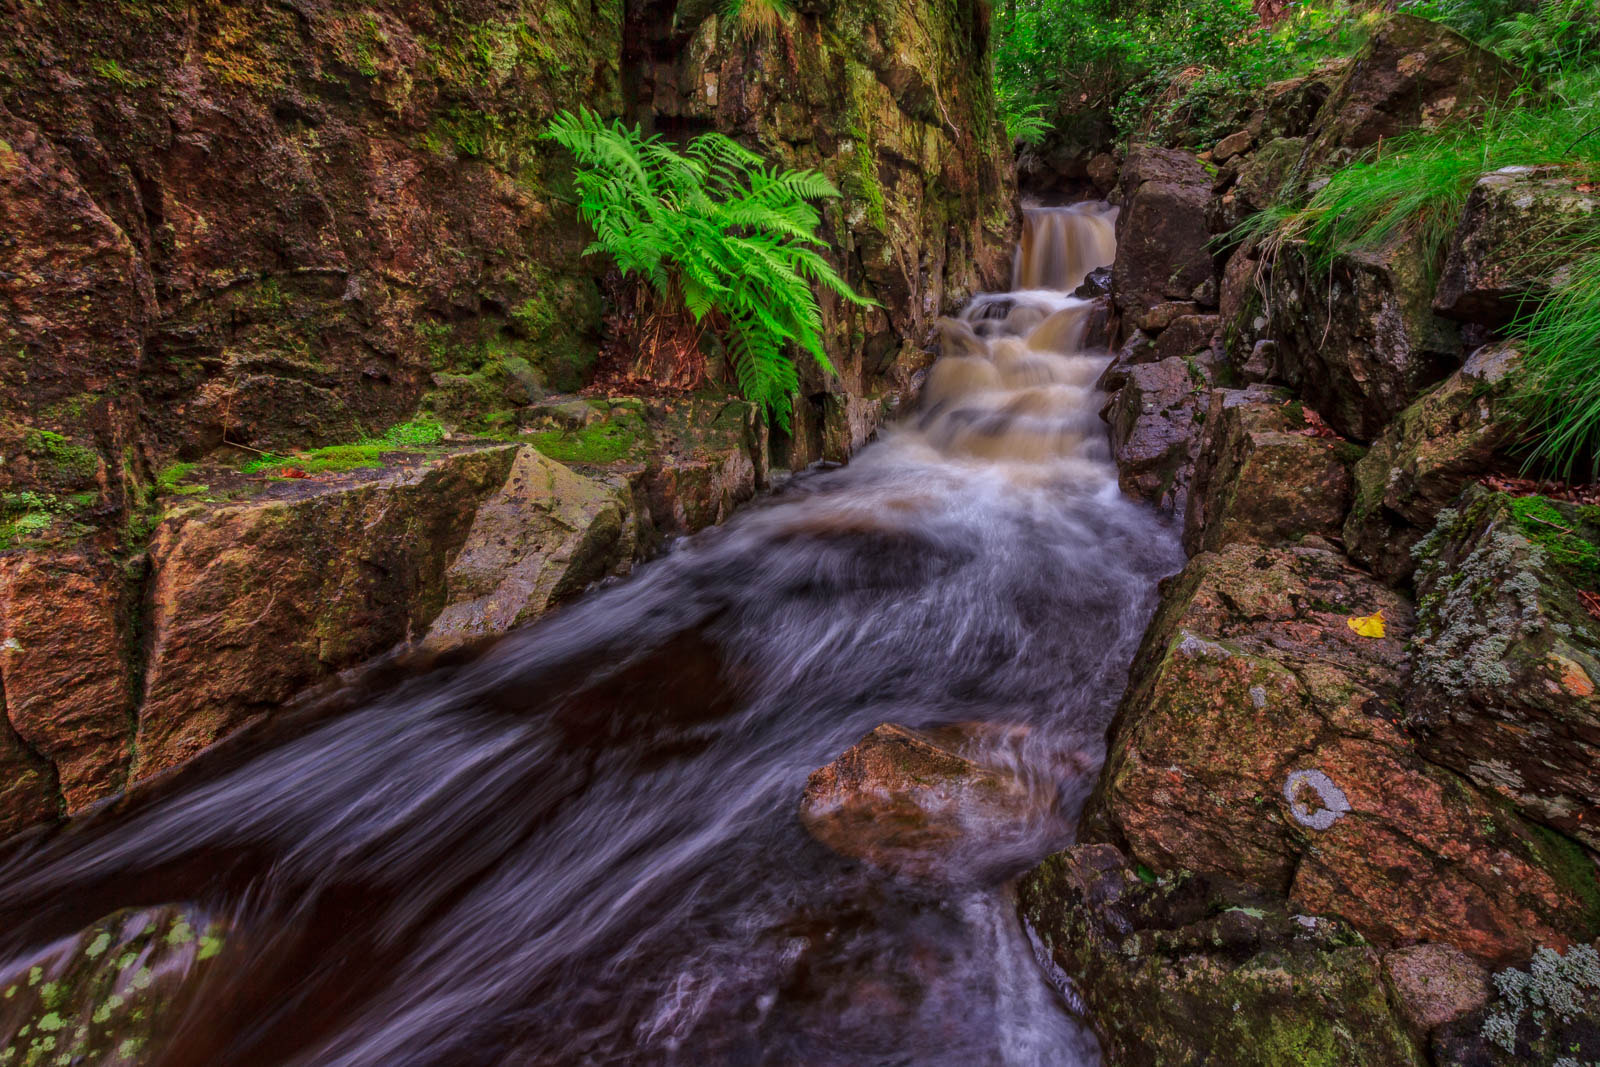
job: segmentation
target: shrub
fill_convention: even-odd
[[[597,237],[586,253],[608,253],[624,275],[643,277],[660,302],[686,308],[696,322],[712,321],[723,326],[735,376],[744,396],[763,405],[785,429],[799,377],[789,351],[792,345],[807,352],[825,371],[833,370],[822,345],[822,318],[812,286],[818,283],[859,307],[873,304],[853,291],[818,252],[820,216],[810,202],[840,196],[828,178],[814,172],[778,170],[724,135],[709,133],[695,138],[682,152],[619,121],[608,123],[587,109],[557,114],[544,135],[576,156],[580,213]]]

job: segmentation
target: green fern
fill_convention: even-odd
[[[639,275],[664,303],[681,303],[698,323],[709,316],[724,324],[736,382],[746,397],[763,405],[786,430],[799,376],[790,352],[798,346],[828,372],[834,371],[822,346],[823,323],[813,286],[822,285],[853,305],[874,306],[874,302],[855,293],[818,251],[820,215],[811,202],[841,195],[820,173],[769,168],[761,157],[721,134],[702,134],[680,152],[658,138],[585,110],[557,114],[544,135],[575,155],[580,213],[596,235],[586,254],[607,253],[625,275]]]

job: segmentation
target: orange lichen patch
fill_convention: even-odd
[[[1571,695],[1585,697],[1592,695],[1595,691],[1594,682],[1580,665],[1570,659],[1553,653],[1549,658],[1549,663],[1558,675],[1562,688]]]

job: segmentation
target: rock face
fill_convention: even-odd
[[[1004,286],[1015,232],[1013,156],[995,112],[986,59],[990,32],[988,4],[966,0],[932,8],[912,0],[799,4],[790,20],[766,38],[748,33],[716,5],[692,0],[647,0],[630,9],[628,62],[637,100],[656,122],[681,128],[714,127],[764,149],[781,166],[821,169],[845,196],[824,210],[846,277],[884,306],[859,310],[830,299],[823,304],[828,350],[848,394],[865,397],[870,383],[903,362],[890,376],[898,381],[920,362],[915,348],[935,320],[980,290]],[[802,405],[793,441],[813,447],[823,440],[824,394],[840,391],[807,365],[801,389],[817,403]],[[808,451],[789,458],[799,467],[822,456]]]
[[[1512,168],[1485,175],[1473,187],[1445,263],[1433,306],[1442,315],[1490,327],[1502,327],[1517,316],[1526,301],[1530,307],[1548,292],[1554,265],[1551,255],[1537,251],[1600,213],[1600,194],[1580,191],[1574,179],[1559,168]]]
[[[1508,799],[1522,812],[1595,848],[1600,846],[1600,701],[1595,692],[1600,673],[1600,627],[1578,594],[1600,578],[1600,512],[1554,503],[1539,497],[1512,498],[1474,488],[1455,507],[1440,513],[1437,529],[1419,546],[1417,668],[1406,710],[1428,756]]]
[[[1441,1027],[1476,1011],[1488,1003],[1491,993],[1488,969],[1467,954],[1449,946],[1425,943],[1396,949],[1386,954],[1383,961],[1384,976],[1413,1034],[1422,1040]]]
[[[1051,856],[1019,885],[1019,908],[1052,977],[1093,1023],[1110,1062],[1132,1065],[1227,1063],[1250,1067],[1277,1067],[1284,1064],[1354,1064],[1419,1065],[1425,1062],[1385,997],[1378,953],[1338,920],[1297,915],[1267,894],[1217,878],[1186,873],[1160,878],[1139,870],[1113,846],[1083,845]]]
[[[950,867],[951,855],[980,842],[985,850],[1000,848],[1041,815],[1040,805],[1019,779],[985,768],[925,735],[894,724],[884,724],[832,763],[814,772],[808,779],[801,805],[800,818],[812,835],[838,853],[863,860],[884,869],[925,877]]]
[[[1135,663],[1132,682],[1113,727],[1110,756],[1091,808],[1088,833],[1125,841],[1131,858],[1161,873],[1182,869],[1224,876],[1281,894],[1307,914],[1340,916],[1376,943],[1419,940],[1450,944],[1488,960],[1523,959],[1539,945],[1587,940],[1600,917],[1595,872],[1571,843],[1550,837],[1456,775],[1425,762],[1399,723],[1411,613],[1405,601],[1324,549],[1268,549],[1237,545],[1196,557],[1168,593]],[[1383,638],[1360,636],[1349,622],[1381,612],[1388,631]]]
[[[1336,167],[1379,142],[1419,128],[1431,128],[1452,120],[1463,120],[1508,97],[1522,81],[1519,70],[1440,23],[1405,14],[1391,14],[1378,28],[1369,42],[1350,64],[1321,109],[1302,173],[1307,175]]]
[[[1322,414],[1333,428],[1357,441],[1369,442],[1424,389],[1446,376],[1459,362],[1459,340],[1453,325],[1435,317],[1432,308],[1432,285],[1426,270],[1426,252],[1408,241],[1379,252],[1337,254],[1330,268],[1316,266],[1302,245],[1288,245],[1274,262],[1268,293],[1269,323],[1267,335],[1276,342],[1276,375]]]
[[[1393,584],[1409,580],[1416,564],[1410,551],[1433,526],[1436,516],[1470,483],[1495,468],[1499,450],[1511,444],[1519,430],[1504,398],[1514,381],[1519,354],[1511,345],[1494,345],[1477,350],[1460,371],[1412,404],[1386,429],[1354,469],[1356,497],[1343,533],[1351,558],[1371,568],[1378,577]]]
[[[167,1032],[172,1008],[186,989],[210,971],[226,940],[224,926],[191,907],[168,906],[120,911],[97,922],[39,958],[26,960],[19,971],[0,975],[0,1062],[18,1064],[90,1063],[126,1067],[148,1062],[152,1039]]]
[[[1141,148],[1131,152],[1121,171],[1119,190],[1122,210],[1117,221],[1118,252],[1113,267],[1114,301],[1125,316],[1173,301],[1191,301],[1214,308],[1216,302],[1215,281],[1205,217],[1213,180],[1194,155],[1171,149]]]
[[[1360,450],[1341,439],[1307,435],[1313,427],[1304,408],[1282,391],[1258,385],[1244,390],[1219,390],[1211,393],[1185,525],[1184,543],[1191,555],[1238,543],[1273,545],[1295,542],[1304,537],[1338,535],[1353,496],[1350,467]]]

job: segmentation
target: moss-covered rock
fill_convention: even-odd
[[[1462,777],[1425,762],[1400,720],[1411,610],[1400,596],[1322,548],[1268,549],[1236,545],[1196,557],[1169,591],[1142,648],[1112,732],[1110,754],[1088,816],[1089,832],[1125,842],[1132,858],[1160,873],[1182,869],[1219,874],[1286,896],[1294,906],[1313,914],[1338,915],[1380,945],[1422,939],[1452,945],[1489,960],[1524,957],[1539,945],[1586,940],[1597,926],[1595,871],[1573,864],[1570,850]],[[1385,636],[1366,636],[1350,624],[1382,613]]]
[[[1216,390],[1211,395],[1185,522],[1184,545],[1191,554],[1239,543],[1271,545],[1297,542],[1307,537],[1338,534],[1353,496],[1350,468],[1361,450],[1341,439],[1314,435],[1305,408],[1280,390],[1257,385],[1244,390]]]
[[[1501,449],[1511,445],[1520,431],[1520,420],[1505,399],[1515,378],[1520,354],[1512,345],[1493,345],[1477,350],[1460,370],[1412,404],[1391,423],[1355,467],[1355,499],[1342,534],[1351,557],[1394,585],[1409,580],[1415,567],[1412,549],[1432,527],[1439,512],[1454,500],[1468,484],[1495,470]]]
[[[1600,590],[1600,511],[1532,497],[1513,498],[1474,486],[1455,507],[1441,512],[1435,530],[1418,546],[1416,670],[1406,709],[1428,755],[1506,798],[1522,812],[1594,848],[1600,848],[1600,646],[1600,626],[1579,593]],[[1568,850],[1578,872],[1593,867],[1575,844],[1558,838],[1552,845]]]
[[[1425,1062],[1385,995],[1377,952],[1347,925],[1335,919],[1296,914],[1270,894],[1218,878],[1182,873],[1159,878],[1109,845],[1083,845],[1049,857],[1019,886],[1019,909],[1052,978],[1093,1025],[1112,1063],[1135,1065],[1226,1063],[1249,1067],[1366,1064],[1411,1065]]]
[[[227,934],[225,925],[192,906],[170,906],[120,911],[101,920],[9,973],[0,973],[0,1063],[7,1067],[47,1067],[78,1063],[125,1067],[149,1062],[150,1052],[174,1025],[184,992],[206,976],[224,950]]]

